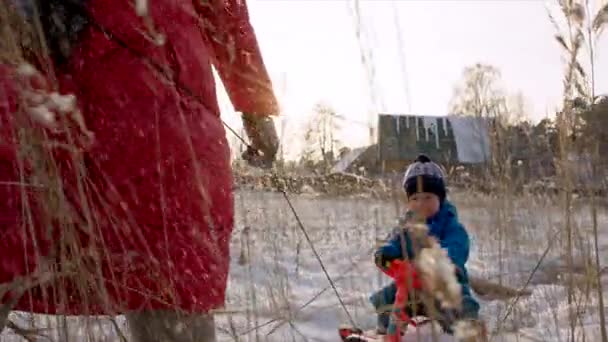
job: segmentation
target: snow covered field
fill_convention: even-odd
[[[236,195],[237,224],[233,235],[231,272],[226,308],[217,314],[218,341],[337,341],[337,325],[349,322],[349,314],[360,327],[372,327],[376,318],[367,300],[370,293],[388,281],[387,277],[380,275],[372,263],[371,253],[377,238],[383,239],[395,223],[398,208],[395,203],[364,198],[332,199],[307,195],[289,195],[291,201],[343,302],[343,307],[283,195],[279,193],[239,191]],[[511,300],[499,298],[480,298],[482,313],[494,335],[491,341],[568,341],[570,328],[567,296],[565,262],[559,255],[563,250],[555,234],[563,228],[563,209],[543,198],[508,200],[461,194],[454,194],[452,199],[459,209],[461,220],[469,230],[472,240],[471,254],[468,265],[471,274],[519,288],[525,284],[548,245],[553,245],[541,266],[530,279],[531,297],[521,297],[506,316]],[[597,291],[580,286],[575,304],[580,317],[577,321],[576,341],[600,341]],[[592,244],[590,208],[581,206],[574,209],[573,223],[580,233],[575,242],[578,251],[589,251]],[[108,319],[94,323],[87,328],[81,322],[70,329],[71,340],[85,341],[83,331],[104,331],[105,338],[96,337],[88,340],[119,341],[113,326]],[[599,246],[602,265],[608,264],[608,238]],[[599,227],[604,237],[608,237],[606,211],[600,211]],[[18,341],[5,332],[0,341]],[[412,331],[404,341],[417,341],[416,335]],[[119,318],[116,325],[126,329],[123,319]],[[584,270],[579,271],[575,280],[584,278]],[[428,331],[421,341],[431,341]],[[441,341],[453,341],[444,336]]]
[[[226,314],[217,317],[220,340],[231,341],[236,336],[253,341],[335,341],[337,337],[336,327],[341,323],[349,323],[348,317],[282,194],[243,192],[237,194],[237,213],[238,221],[233,240],[232,266]],[[564,283],[566,261],[558,256],[561,248],[556,233],[563,228],[563,210],[542,198],[512,201],[455,194],[453,199],[472,238],[471,254],[468,265],[471,274],[519,288],[524,285],[549,244],[553,245],[541,266],[530,280],[531,297],[521,297],[505,319],[511,300],[479,298],[482,304],[482,313],[492,332],[501,332],[495,341],[567,341],[569,334],[567,292]],[[332,199],[309,196],[288,196],[292,203],[349,313],[360,327],[373,327],[374,314],[367,300],[370,293],[389,280],[374,268],[371,254],[376,238],[384,238],[398,217],[396,203],[362,199]],[[597,297],[594,289],[586,300],[583,296],[575,304],[582,315],[577,324],[576,340],[596,341],[600,339]],[[592,242],[590,208],[575,208],[574,224],[581,233],[576,250],[589,250]],[[608,262],[608,240],[600,247],[603,266]],[[600,228],[606,233],[608,219],[605,212],[600,212]]]

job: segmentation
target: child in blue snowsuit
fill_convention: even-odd
[[[421,155],[416,160],[407,170],[404,177],[403,185],[408,198],[408,216],[414,215],[426,221],[429,228],[429,234],[437,239],[441,247],[446,250],[449,257],[456,268],[457,279],[461,286],[462,296],[461,310],[442,310],[438,305],[434,308],[439,311],[439,317],[433,317],[442,327],[445,332],[452,333],[452,324],[461,319],[478,319],[479,304],[472,296],[466,266],[469,254],[469,238],[466,230],[459,221],[456,208],[446,198],[445,178],[441,167],[430,160],[427,156]],[[407,261],[415,258],[411,241],[406,231],[402,235],[402,229],[398,229],[386,244],[380,247],[375,253],[375,261],[378,267],[382,267],[392,260],[404,258],[401,246],[405,245],[407,252]],[[390,320],[390,312],[382,312],[383,308],[394,304],[397,288],[394,282],[370,296],[370,301],[379,313],[377,331],[381,334],[385,333],[388,328]],[[415,299],[410,299],[405,310],[410,318],[415,314],[429,317],[429,314],[422,303]]]

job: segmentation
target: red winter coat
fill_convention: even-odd
[[[217,103],[212,64],[216,67],[237,111],[262,115],[277,113],[277,105],[249,18],[245,0],[200,1],[184,0],[150,0],[150,15],[156,32],[165,36],[165,45],[155,45],[146,32],[150,31],[142,18],[136,15],[132,0],[88,0],[88,11],[92,21],[83,32],[66,65],[59,68],[58,74],[60,90],[75,93],[88,127],[95,135],[95,144],[85,152],[87,182],[81,191],[73,180],[74,169],[67,158],[58,153],[65,193],[72,199],[87,195],[94,224],[80,226],[82,243],[102,260],[99,275],[94,267],[89,278],[103,281],[91,281],[82,289],[82,278],[70,276],[30,291],[19,302],[17,308],[26,311],[69,314],[121,312],[143,308],[178,308],[191,312],[204,312],[223,305],[229,265],[229,240],[233,224],[233,200],[229,150]],[[51,239],[45,236],[42,224],[35,225],[34,232],[25,228],[19,174],[9,131],[18,100],[17,89],[9,67],[0,68],[0,224],[0,285],[39,267],[38,259],[46,256],[64,231],[55,228]],[[72,200],[76,213],[84,212],[78,201]],[[25,186],[26,194],[41,190]],[[34,222],[41,213],[33,211]]]

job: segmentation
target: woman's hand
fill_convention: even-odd
[[[271,117],[267,116],[251,115],[243,113],[243,124],[248,137],[250,141],[250,145],[242,155],[243,159],[247,161],[251,165],[255,167],[270,168],[275,160],[279,144],[278,138],[274,123]]]

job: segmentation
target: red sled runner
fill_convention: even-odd
[[[397,288],[395,301],[391,315],[391,319],[393,323],[389,328],[386,335],[374,336],[368,334],[357,328],[344,326],[340,327],[339,332],[342,341],[347,342],[371,342],[375,341],[400,342],[402,334],[402,329],[409,325],[416,326],[420,324],[431,322],[428,319],[418,323],[412,320],[407,314],[405,310],[408,300],[408,288],[419,290],[422,288],[421,283],[417,276],[415,269],[408,261],[402,260],[394,260],[385,268],[381,268],[383,272],[395,280]]]

